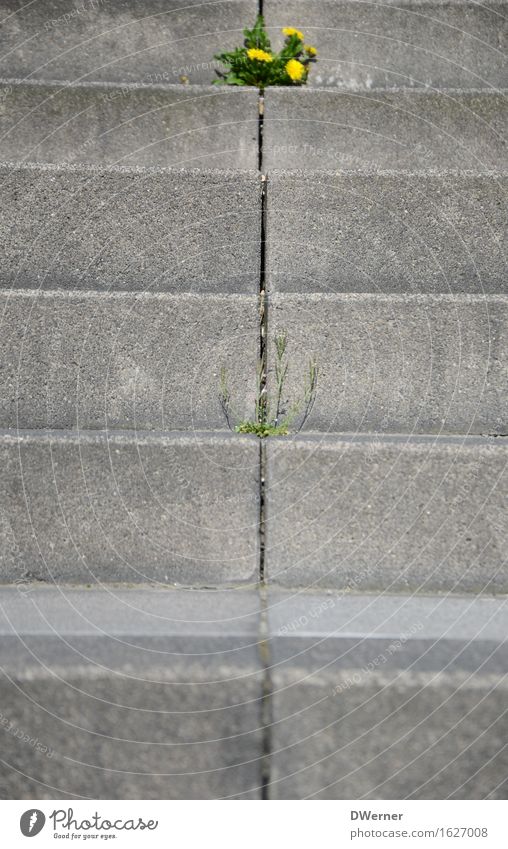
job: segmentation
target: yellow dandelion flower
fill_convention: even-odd
[[[305,66],[299,61],[295,59],[290,59],[285,66],[286,71],[291,79],[291,80],[296,81],[301,80],[305,73]]]
[[[317,54],[317,50],[314,46],[308,45],[304,45],[304,49],[310,57],[311,56],[316,56]]]
[[[282,29],[283,34],[288,37],[295,35],[301,40],[303,41],[304,40],[304,36],[302,32],[297,29],[293,27],[287,27]]]
[[[251,59],[263,62],[272,62],[273,58],[271,54],[260,49],[256,48],[250,48],[247,52],[248,59]]]

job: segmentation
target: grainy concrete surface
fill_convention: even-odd
[[[289,371],[286,392],[286,410],[294,399],[301,399],[309,358],[316,357],[319,371],[316,404],[305,425],[308,430],[348,432],[506,434],[508,418],[506,388],[506,295],[414,295],[365,293],[325,294],[271,294],[268,308],[270,340],[282,329],[287,330]],[[271,367],[269,380],[273,389],[273,346],[270,342]]]
[[[320,60],[310,73],[309,84],[314,87],[325,85],[349,88],[393,87],[403,85],[439,87],[496,87],[505,85],[507,76],[506,52],[508,40],[504,3],[500,0],[483,5],[465,0],[432,0],[423,4],[415,0],[391,0],[382,3],[370,3],[329,0],[314,2],[307,0],[265,0],[264,11],[270,34],[276,43],[283,38],[279,30],[288,23],[303,31],[307,42],[317,46]]]
[[[125,582],[193,586],[215,586],[258,582],[259,449],[255,438],[228,434],[154,434],[106,432],[9,432],[0,435],[0,461],[2,470],[1,577],[4,582],[27,579],[63,583]]]
[[[265,565],[269,583],[306,588],[324,587],[377,592],[507,592],[508,584],[504,520],[507,482],[508,440],[466,437],[311,436],[271,439],[267,448],[266,534]]]
[[[257,168],[258,93],[257,89],[203,86],[161,85],[134,86],[130,85],[58,82],[54,83],[23,82],[18,80],[0,80],[0,91],[11,90],[0,106],[0,134],[2,138],[2,158],[12,161],[48,162],[57,164],[84,163],[99,165],[121,165],[199,168]]]
[[[0,169],[3,209],[0,233],[4,254],[0,275],[0,286],[4,288],[80,289],[104,291],[242,293],[257,294],[259,285],[261,213],[261,184],[256,172],[119,167],[29,165],[19,168],[5,163]]]
[[[143,85],[151,82],[178,83],[183,75],[191,83],[209,83],[216,78],[214,54],[237,46],[243,40],[242,29],[254,23],[258,8],[256,0],[219,0],[210,4],[197,0],[146,0],[140,5],[136,0],[85,0],[73,7],[65,0],[51,0],[51,4],[38,2],[28,5],[20,0],[7,0],[2,4],[4,56],[0,69],[2,75],[59,80],[98,80]]]
[[[165,430],[228,429],[219,399],[220,374],[222,366],[227,369],[233,407],[239,420],[253,413],[258,336],[256,296],[153,293],[111,293],[59,291],[39,292],[27,289],[0,293],[1,315],[0,427]]]
[[[396,173],[271,171],[268,182],[267,263],[268,284],[270,292],[356,292],[424,294],[432,293],[495,294],[507,292],[508,264],[508,244],[506,214],[507,177],[463,172],[425,173]]]
[[[508,127],[507,89],[487,92],[463,90],[417,91],[404,88],[394,91],[379,90],[354,92],[341,90],[280,87],[266,90],[263,155],[264,169],[351,169],[428,171],[455,168],[506,173],[508,166],[506,139]]]

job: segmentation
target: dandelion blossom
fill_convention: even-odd
[[[271,54],[260,49],[256,48],[252,48],[247,51],[247,55],[249,59],[257,60],[263,62],[272,62],[273,58]]]
[[[303,77],[305,73],[305,66],[299,61],[295,59],[290,59],[285,66],[286,71],[288,75],[292,81],[300,81]]]
[[[293,27],[287,27],[282,29],[282,31],[285,36],[289,37],[293,36],[297,36],[300,40],[304,41],[304,36],[302,32],[297,29]]]

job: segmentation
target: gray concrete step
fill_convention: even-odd
[[[60,583],[129,582],[162,585],[215,586],[258,582],[259,446],[256,438],[225,433],[174,433],[156,434],[107,431],[15,431],[0,432],[1,501],[0,532],[0,581],[5,582],[28,579]]]
[[[262,744],[261,706],[263,693],[262,668],[258,653],[259,601],[255,592],[192,592],[136,590],[37,589],[21,586],[0,591],[0,620],[2,680],[2,798],[123,798],[168,799],[261,798]]]
[[[16,0],[6,0],[2,4],[3,59],[0,63],[0,75],[26,77],[34,79],[66,79],[107,80],[142,85],[157,82],[178,83],[183,75],[192,83],[208,83],[217,78],[214,70],[219,65],[212,59],[215,53],[236,47],[243,40],[242,29],[254,22],[258,9],[257,0],[219,0],[210,4],[195,0],[144,0],[142,6],[135,0],[88,0],[71,7],[66,0],[52,0],[51,5],[40,3],[27,4]]]
[[[443,433],[506,434],[508,417],[506,383],[507,295],[499,295],[326,294],[271,294],[268,309],[268,335],[270,340],[283,329],[287,332],[289,369],[284,399],[287,410],[292,401],[302,397],[309,358],[316,358],[319,371],[316,403],[305,425],[306,430],[328,432]],[[274,346],[270,343],[269,386],[274,389]]]
[[[226,424],[219,402],[219,379],[222,366],[228,370],[236,421],[253,413],[258,335],[256,296],[80,292],[20,290],[0,293],[2,321],[0,427],[183,429],[224,428]],[[269,298],[269,337],[284,329],[288,334],[290,367],[284,401],[301,397],[308,358],[315,355],[320,370],[316,403],[306,425],[309,430],[502,434],[506,432],[505,366],[506,296],[323,294],[298,295],[280,294]]]
[[[0,91],[9,92],[3,97],[0,118],[0,142],[3,160],[58,163],[85,163],[100,165],[124,165],[256,169],[258,161],[257,141],[258,127],[258,94],[257,89],[205,86],[113,84],[54,82],[39,83],[16,80],[0,80]]]
[[[252,171],[186,170],[153,168],[31,165],[17,166],[8,163],[0,165],[3,211],[0,233],[4,253],[0,274],[0,287],[111,291],[130,290],[141,292],[237,292],[257,294],[259,287],[261,212],[261,184],[258,174]]]
[[[317,46],[320,60],[310,73],[309,82],[312,86],[331,85],[347,88],[403,85],[443,87],[448,86],[489,87],[506,85],[508,69],[506,54],[508,43],[507,8],[506,0],[494,0],[487,5],[464,0],[389,0],[383,3],[328,0],[264,0],[264,12],[270,34],[281,41],[280,28],[289,24],[303,30],[307,43]]]
[[[404,173],[352,171],[337,172],[271,171],[268,180],[267,263],[268,284],[270,292],[300,292],[447,293],[478,294],[507,292],[508,232],[506,210],[508,175],[459,172]]]
[[[0,589],[0,657],[4,675],[1,723],[4,729],[2,791],[4,798],[177,798],[260,798],[264,755],[270,764],[269,798],[484,798],[504,798],[506,685],[506,604],[505,599],[367,596],[269,591],[266,627],[269,648],[268,667],[263,669],[259,649],[261,610],[256,592],[190,592],[108,587],[108,591],[70,587],[41,588],[29,583]],[[262,702],[272,710],[268,736],[264,724]]]
[[[251,414],[254,407],[255,377],[258,352],[258,305],[256,296],[198,294],[77,292],[56,290],[41,292],[26,289],[0,292],[1,333],[0,338],[0,427],[163,430],[225,429],[227,425],[219,401],[220,368],[227,368],[233,407],[239,420]]]
[[[267,446],[266,532],[265,569],[270,584],[309,588],[326,587],[344,590],[382,592],[507,592],[506,533],[504,519],[507,491],[508,438],[382,436],[376,435],[312,435],[270,440]]]
[[[269,88],[265,95],[265,109],[263,159],[263,170],[292,168],[305,169],[391,169],[395,170],[470,169],[476,172],[493,170],[506,173],[508,166],[506,139],[508,128],[508,102],[506,90],[485,92],[461,90],[419,91],[403,88],[394,91],[378,90],[363,92],[298,88]],[[365,3],[354,3],[358,7],[365,7]],[[340,2],[335,8],[344,8]]]
[[[269,596],[272,704],[270,794],[273,799],[505,799],[508,752],[506,745],[508,666],[506,648],[507,600],[354,596],[284,593],[272,590]]]

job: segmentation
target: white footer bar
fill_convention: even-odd
[[[126,847],[135,846],[151,849],[178,847],[185,849],[280,849],[315,849],[319,847],[401,847],[481,847],[485,849],[506,849],[508,842],[506,822],[508,807],[505,801],[325,801],[316,803],[297,801],[270,802],[262,807],[247,801],[150,801],[140,800],[36,801],[0,801],[3,847],[32,846],[37,847],[79,845]],[[34,844],[26,844],[30,837],[36,838]]]

